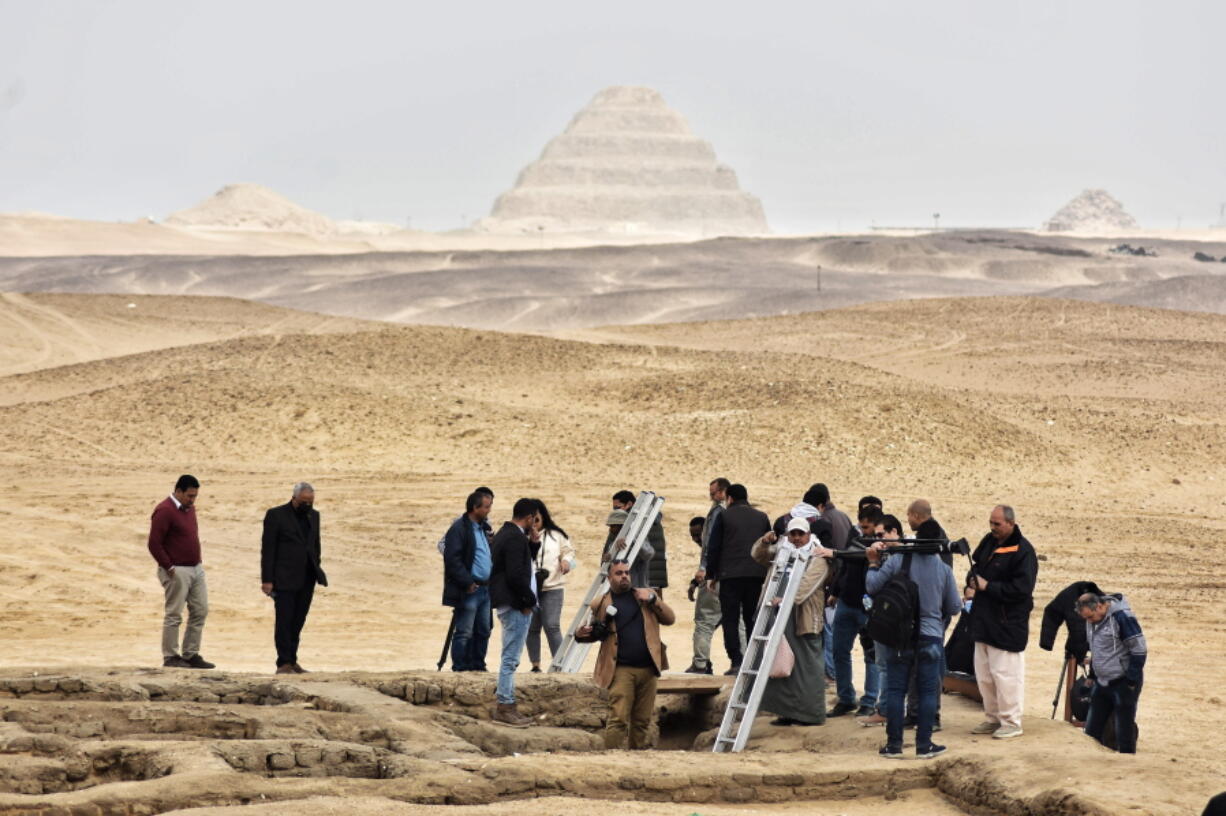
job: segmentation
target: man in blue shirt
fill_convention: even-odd
[[[877,644],[886,650],[887,670],[886,722],[887,744],[878,752],[885,758],[901,758],[905,712],[904,704],[911,668],[914,663],[918,688],[916,753],[919,758],[932,758],[944,752],[946,747],[931,742],[931,736],[942,682],[941,671],[945,622],[961,611],[961,598],[951,570],[937,555],[911,553],[909,576],[918,588],[918,640],[900,649]],[[878,541],[867,550],[868,570],[865,581],[867,593],[874,596],[903,570],[906,556],[895,552],[881,565],[886,543]]]
[[[452,671],[486,671],[485,661],[492,625],[489,583],[492,565],[490,546],[487,534],[487,519],[492,507],[492,498],[487,492],[477,491],[467,497],[465,514],[456,519],[444,537],[444,556],[445,571],[442,603],[454,608],[455,628],[452,643]]]

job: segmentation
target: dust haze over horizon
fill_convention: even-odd
[[[617,83],[653,86],[738,175],[742,188],[761,198],[772,230],[783,233],[930,223],[934,211],[945,225],[1036,226],[1085,187],[1105,187],[1146,227],[1203,227],[1216,221],[1226,196],[1226,111],[1218,90],[1226,69],[1220,39],[1226,8],[1207,2],[1145,3],[893,4],[766,4],[747,17],[735,5],[623,3],[614,13],[560,3],[448,6],[362,2],[329,8],[285,3],[168,5],[146,2],[24,4],[0,0],[0,212],[37,211],[100,220],[164,217],[233,182],[258,182],[331,217],[389,221],[424,229],[453,229],[482,218],[518,173],[599,89]]]

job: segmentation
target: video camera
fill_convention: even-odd
[[[891,546],[882,553],[883,558],[893,554],[938,554],[963,555],[969,558],[971,553],[969,543],[965,537],[952,541],[946,538],[931,539],[903,538],[890,541]],[[867,558],[866,551],[868,547],[882,540],[875,537],[856,536],[849,539],[848,549],[835,551],[834,558],[844,560],[862,560]]]

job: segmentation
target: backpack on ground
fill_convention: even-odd
[[[874,595],[866,629],[871,638],[892,648],[903,650],[914,648],[918,633],[919,609],[919,597],[918,586],[910,577],[912,553],[903,555],[903,568]]]

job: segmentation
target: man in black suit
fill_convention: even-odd
[[[532,499],[520,498],[512,508],[512,520],[505,523],[495,536],[492,546],[492,568],[490,582],[490,599],[497,612],[502,628],[502,650],[493,721],[514,727],[527,727],[533,721],[517,711],[514,689],[514,677],[526,640],[534,610],[537,605],[537,590],[533,561],[540,544],[532,523],[537,513],[537,505]]]
[[[275,643],[277,651],[277,674],[306,673],[299,664],[297,654],[301,632],[310,608],[316,583],[327,587],[327,578],[321,566],[320,514],[313,509],[314,491],[310,483],[300,482],[294,485],[290,502],[267,510],[263,524],[261,567],[262,591],[275,600]]]

